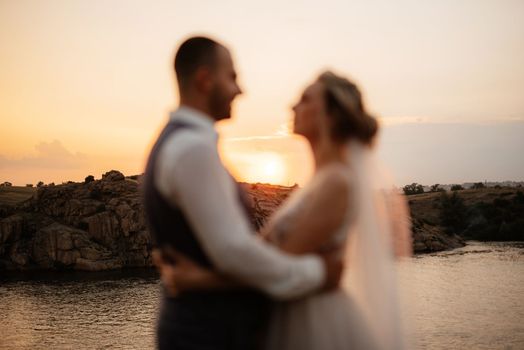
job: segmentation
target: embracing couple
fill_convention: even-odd
[[[367,114],[359,89],[348,79],[329,72],[323,73],[306,89],[294,107],[294,132],[306,138],[310,145],[315,163],[315,174],[306,186],[293,192],[258,233],[250,224],[250,200],[222,163],[217,150],[218,135],[214,127],[215,122],[230,117],[231,103],[240,92],[230,51],[223,45],[206,37],[194,37],[185,41],[177,51],[174,64],[180,95],[180,106],[172,115],[151,150],[142,184],[146,214],[155,243],[154,260],[161,274],[163,293],[157,327],[157,347],[162,349],[401,349],[405,347],[400,320],[394,270],[395,257],[411,253],[409,218],[405,203],[374,157],[374,141],[378,128],[376,119]]]

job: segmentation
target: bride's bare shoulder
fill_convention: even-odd
[[[322,169],[316,177],[315,186],[316,190],[319,190],[338,193],[340,194],[349,192],[351,185],[351,176],[350,171],[346,165],[337,163],[329,165]]]
[[[343,167],[333,167],[330,165],[317,171],[309,185],[304,188],[300,203],[300,210],[297,211],[289,228],[285,239],[280,242],[280,248],[285,251],[295,254],[301,254],[315,252],[326,244],[345,222],[349,207],[350,197],[348,175]]]

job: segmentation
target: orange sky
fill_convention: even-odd
[[[50,1],[0,0],[0,182],[10,181],[16,184],[73,180],[78,181],[91,174],[98,178],[105,170],[118,169],[128,175],[140,173],[150,144],[177,101],[170,64],[175,48],[188,35],[199,33],[209,34],[232,48],[244,93],[234,105],[234,120],[220,124],[222,157],[241,180],[287,184],[304,183],[311,174],[311,161],[304,141],[287,135],[291,106],[304,86],[325,68],[331,68],[356,80],[362,87],[370,110],[382,118],[384,126],[383,155],[394,169],[401,184],[416,181],[421,183],[524,179],[523,142],[524,118],[524,2],[477,0],[427,2],[413,1],[332,1],[318,2],[298,1],[251,3],[240,1]]]

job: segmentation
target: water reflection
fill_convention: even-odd
[[[154,347],[154,326],[159,290],[157,277],[150,273],[150,276],[124,277],[113,274],[105,275],[103,280],[100,276],[79,280],[67,275],[56,278],[41,278],[25,281],[5,281],[0,288],[0,318],[2,326],[2,336],[0,340],[0,347],[21,349],[48,348],[94,348],[141,349]]]
[[[449,252],[417,256],[399,265],[403,290],[410,291],[405,301],[406,310],[410,310],[417,348],[434,349],[468,348],[483,349],[524,349],[524,243],[484,243],[470,242],[469,246]],[[4,277],[0,277],[0,322],[1,326],[0,349],[20,349],[49,348],[57,349],[80,348],[145,349],[154,347],[154,328],[160,289],[157,276],[149,271],[128,273],[90,274],[42,274]]]
[[[415,257],[409,263],[402,266],[400,270],[404,288],[409,289],[408,298],[405,303],[410,306],[412,313],[412,320],[419,348],[443,349],[458,348],[493,349],[524,349],[524,245],[520,243],[489,243],[469,242],[468,246],[453,251]]]

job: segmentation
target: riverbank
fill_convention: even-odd
[[[119,269],[151,267],[151,237],[145,222],[139,190],[138,176],[126,177],[118,171],[110,171],[97,180],[87,178],[85,183],[67,183],[60,185],[35,188],[19,187],[0,187],[0,271],[51,270],[103,271]],[[441,192],[407,196],[413,220],[413,245],[415,253],[430,253],[464,246],[464,239],[446,226],[442,219],[443,202]],[[263,184],[243,184],[252,199],[252,223],[258,230],[295,188]],[[474,207],[479,203],[493,203],[502,198],[512,201],[519,198],[516,189],[461,190],[460,196],[464,196],[467,206]]]

